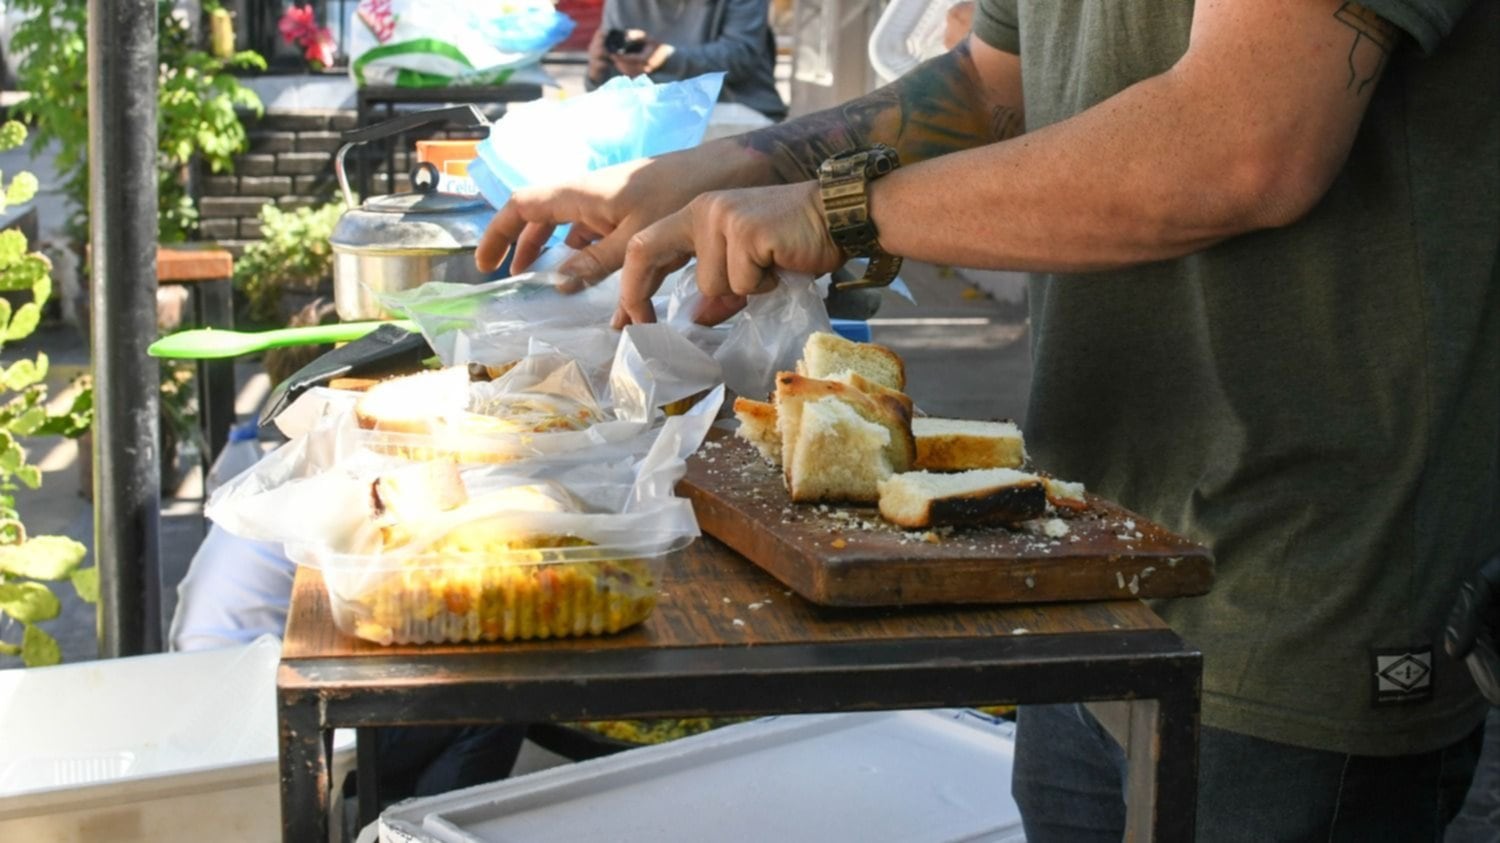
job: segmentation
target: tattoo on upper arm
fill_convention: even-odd
[[[839,151],[881,142],[895,148],[906,164],[1013,136],[1022,131],[1022,117],[1019,107],[999,106],[986,110],[966,43],[949,52],[930,61],[893,83],[841,106],[739,136],[739,143],[767,155],[779,179],[789,182],[811,179],[822,161]]]
[[[1354,30],[1355,34],[1348,53],[1349,80],[1345,87],[1353,90],[1356,95],[1362,94],[1366,88],[1377,79],[1384,64],[1399,42],[1399,29],[1374,12],[1359,4],[1346,2],[1333,14],[1336,20]]]

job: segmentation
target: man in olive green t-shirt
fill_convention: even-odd
[[[833,154],[885,144],[899,151],[902,167],[861,184],[869,215],[867,254],[1030,272],[1034,377],[1026,435],[1038,466],[1087,485],[1211,546],[1219,569],[1210,595],[1156,606],[1173,627],[1205,652],[1199,829],[1205,840],[1437,839],[1468,785],[1485,708],[1468,674],[1440,648],[1443,618],[1461,581],[1500,546],[1500,104],[1500,3],[1495,0],[1135,0],[1113,3],[978,0],[973,38],[889,86],[839,108],[658,159],[623,165],[559,187],[519,192],[495,218],[478,251],[481,268],[493,268],[512,244],[524,269],[557,223],[574,222],[570,244],[584,250],[563,267],[587,281],[624,265],[617,325],[654,319],[648,299],[666,273],[694,254],[707,320],[724,318],[774,282],[773,267],[818,274],[849,257],[832,241],[814,172]],[[1081,708],[1023,709],[1015,781],[1031,841],[1120,838],[1122,759]]]

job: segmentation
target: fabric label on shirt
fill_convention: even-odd
[[[1428,701],[1433,696],[1433,651],[1430,646],[1401,649],[1373,651],[1374,701],[1375,706],[1416,703]]]

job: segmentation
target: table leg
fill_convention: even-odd
[[[330,776],[332,729],[324,729],[320,721],[320,708],[316,693],[278,694],[280,785],[281,812],[284,843],[304,843],[327,840],[330,836],[329,811],[331,788]]]
[[[235,423],[235,397],[234,366],[232,358],[220,360],[201,360],[198,365],[198,388],[201,423],[205,439],[206,451],[203,456],[203,465],[205,473],[226,444],[230,427]],[[226,278],[195,284],[193,294],[197,319],[200,327],[233,328],[232,296],[231,279]]]
[[[1127,768],[1125,801],[1127,810],[1125,840],[1131,843],[1193,841],[1195,833],[1196,789],[1198,749],[1198,708],[1196,694],[1161,699],[1097,702],[1088,704],[1089,711],[1125,749]]]
[[[358,728],[356,734],[358,825],[361,830],[379,818],[379,797],[377,728]]]

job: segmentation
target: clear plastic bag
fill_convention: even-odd
[[[565,279],[551,271],[539,271],[478,285],[432,283],[382,297],[382,304],[414,321],[445,364],[503,365],[545,347],[578,359],[597,385],[607,363],[615,361],[621,334],[609,327],[619,296],[619,272],[580,293],[566,296],[554,287]],[[702,354],[694,357],[681,345],[670,351],[659,338],[647,360],[672,360],[675,368],[694,372],[694,379],[721,380],[733,394],[762,398],[773,390],[775,373],[793,369],[809,334],[832,329],[824,302],[827,281],[787,272],[770,292],[750,297],[746,309],[721,326],[705,327],[692,321],[703,300],[696,283],[695,262],[666,277],[653,303],[660,323]],[[697,391],[678,387],[671,397],[659,391],[657,407]],[[568,253],[554,248],[542,257],[548,265],[557,265]]]
[[[233,533],[284,543],[290,559],[322,570],[338,627],[349,633],[385,644],[545,638],[614,632],[646,618],[654,605],[661,556],[688,545],[699,533],[690,502],[673,495],[687,458],[702,442],[722,402],[722,389],[715,389],[689,413],[664,420],[653,436],[505,466],[471,466],[461,472],[467,500],[458,507],[423,518],[394,546],[371,508],[371,488],[376,479],[412,465],[399,457],[362,448],[347,452],[317,447],[331,416],[222,489],[208,502],[207,515]]]

